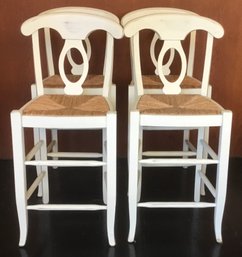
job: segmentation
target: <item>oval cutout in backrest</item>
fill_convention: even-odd
[[[158,74],[164,86],[163,89],[163,93],[168,94],[179,94],[181,91],[181,84],[185,76],[187,67],[187,63],[186,56],[180,41],[167,41],[169,40],[165,41],[158,57]],[[169,81],[167,78],[163,68],[164,64],[165,57],[168,51],[171,51],[172,48],[180,58],[181,64],[180,74],[178,76],[177,80],[173,81]]]
[[[59,57],[59,69],[60,75],[65,85],[64,92],[69,95],[78,95],[82,94],[83,90],[82,85],[86,78],[88,73],[89,66],[89,62],[87,54],[82,42],[82,40],[65,40],[65,43],[63,48]],[[70,81],[67,77],[66,75],[65,68],[65,60],[67,56],[67,53],[72,50],[70,49],[76,49],[80,54],[82,58],[83,64],[83,71],[80,77],[80,79],[75,82]]]

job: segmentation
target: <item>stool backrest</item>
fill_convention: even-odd
[[[140,17],[127,22],[124,28],[125,36],[130,37],[132,46],[133,58],[133,65],[135,85],[137,85],[137,89],[138,95],[143,95],[144,93],[141,75],[140,54],[140,49],[139,32],[143,30],[152,30],[164,43],[159,53],[157,61],[158,76],[160,77],[162,83],[164,84],[163,93],[168,94],[178,94],[182,91],[180,86],[186,74],[188,66],[188,63],[186,55],[182,45],[182,42],[191,32],[201,30],[207,32],[207,38],[204,58],[201,91],[201,95],[207,95],[208,88],[212,53],[213,39],[222,37],[224,33],[223,27],[217,22],[208,18],[191,14],[178,14],[174,13],[164,14],[159,13],[157,14],[152,14]],[[174,49],[179,56],[181,61],[181,67],[179,76],[176,81],[168,81],[165,75],[166,75],[163,68],[166,54],[170,49]]]
[[[62,7],[50,9],[39,14],[39,15],[57,13],[69,12],[70,13],[84,13],[101,16],[102,17],[108,18],[113,21],[119,23],[119,19],[117,16],[110,12],[100,9],[88,7],[81,7],[75,6],[71,7],[67,6],[69,7]],[[53,55],[51,37],[50,29],[45,27],[44,31],[45,39],[46,54],[48,69],[48,75],[51,76],[55,74],[54,64],[53,59]],[[71,73],[74,75],[81,75],[83,71],[83,63],[76,63],[72,56],[72,54],[70,50],[67,54],[67,56],[68,60],[72,68],[71,69]],[[91,58],[91,43],[88,37],[85,40],[85,46],[87,50],[87,54],[89,59]],[[106,47],[106,50],[105,57],[110,48]],[[106,73],[104,69],[103,74]],[[105,70],[105,66],[104,64],[104,68]],[[108,41],[107,39],[106,42]]]
[[[61,77],[65,85],[64,92],[71,95],[77,95],[82,94],[83,90],[82,85],[86,78],[89,70],[89,60],[86,48],[84,46],[83,41],[93,32],[97,30],[104,30],[107,34],[107,45],[111,50],[106,58],[104,79],[103,94],[104,96],[108,96],[109,88],[111,84],[113,64],[113,48],[114,38],[121,38],[123,35],[123,29],[118,23],[108,18],[92,14],[72,12],[60,12],[56,13],[48,13],[36,16],[29,19],[22,24],[21,30],[23,34],[27,36],[31,35],[32,37],[34,61],[35,75],[38,96],[44,94],[43,85],[42,66],[40,50],[39,34],[39,30],[46,28],[52,29],[58,32],[65,43],[58,58],[58,69]],[[67,78],[65,68],[65,59],[68,52],[72,49],[76,49],[80,53],[83,64],[83,71],[78,81],[72,82]]]

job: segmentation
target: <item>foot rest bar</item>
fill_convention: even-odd
[[[45,166],[64,167],[97,167],[106,165],[106,163],[101,161],[90,161],[72,160],[50,160],[44,161],[36,160],[34,161],[27,161],[26,160],[25,165],[40,166]]]
[[[144,202],[136,204],[138,207],[153,208],[202,208],[215,207],[216,204],[215,203],[203,202]]]
[[[183,157],[181,156],[196,156],[196,153],[195,153],[191,151],[146,151],[142,153],[143,156],[147,156],[160,157],[167,157],[171,156],[172,157],[179,156]]]
[[[48,153],[48,157],[57,158],[55,157],[64,158],[101,158],[102,156],[102,154],[98,153],[86,152],[80,153],[82,152],[50,152],[52,153]]]
[[[192,166],[206,164],[217,164],[218,162],[217,160],[205,159],[196,159],[192,158],[188,159],[174,158],[162,158],[164,159],[159,158],[155,159],[143,159],[138,162],[144,166],[155,166],[160,167],[164,166],[175,167]]]
[[[81,204],[83,205],[77,204],[38,204],[34,205],[28,205],[27,208],[28,210],[32,210],[49,211],[73,211],[92,211],[101,210],[105,210],[108,208],[104,205],[86,204]]]

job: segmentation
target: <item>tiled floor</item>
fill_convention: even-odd
[[[29,215],[29,228],[27,244],[24,248],[18,248],[18,225],[14,197],[12,161],[0,161],[0,193],[1,197],[0,204],[0,257],[81,257],[151,257],[155,256],[198,257],[217,257],[221,256],[242,257],[242,159],[232,158],[230,164],[227,201],[223,224],[223,244],[217,244],[214,237],[213,226],[213,209],[140,209],[138,213],[138,222],[136,236],[136,242],[132,244],[127,243],[128,222],[127,203],[127,169],[126,160],[118,160],[118,194],[116,236],[117,243],[116,247],[108,247],[105,223],[105,213],[101,212],[41,212],[31,211]],[[58,199],[65,202],[73,202],[89,200],[97,202],[101,194],[101,179],[100,172],[86,170],[81,173],[74,169],[66,169],[59,172],[53,171],[50,176],[51,186],[51,201],[58,203]],[[187,200],[192,199],[193,183],[193,170],[171,169],[160,172],[156,169],[148,169],[143,171],[143,186],[142,199],[171,199]],[[208,173],[215,173],[211,168]]]

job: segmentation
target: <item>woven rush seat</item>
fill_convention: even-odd
[[[23,110],[23,115],[45,115],[66,116],[64,115],[72,116],[85,115],[90,116],[88,115],[99,116],[105,115],[110,109],[107,101],[103,96],[87,95],[70,96],[68,95],[43,95],[28,104]]]
[[[103,87],[104,77],[103,75],[87,75],[87,77],[83,84],[83,88],[101,88]],[[63,81],[60,76],[56,74],[47,78],[43,81],[43,86],[46,88],[64,88],[65,85]],[[78,81],[80,79],[80,75],[76,75],[68,74],[67,77],[69,81],[74,82]]]
[[[223,108],[218,104],[209,98],[199,95],[164,95],[152,94],[148,94],[140,97],[137,105],[137,109],[143,114],[156,114],[179,115],[190,115],[217,114],[221,114]]]
[[[142,75],[142,77],[143,85],[144,89],[162,89],[164,85],[163,84],[158,75]],[[186,88],[200,88],[201,86],[201,82],[197,79],[189,76],[185,76],[185,77],[181,84],[181,88],[185,89]],[[167,74],[166,79],[171,82],[175,82],[178,78],[178,75],[168,75]]]

